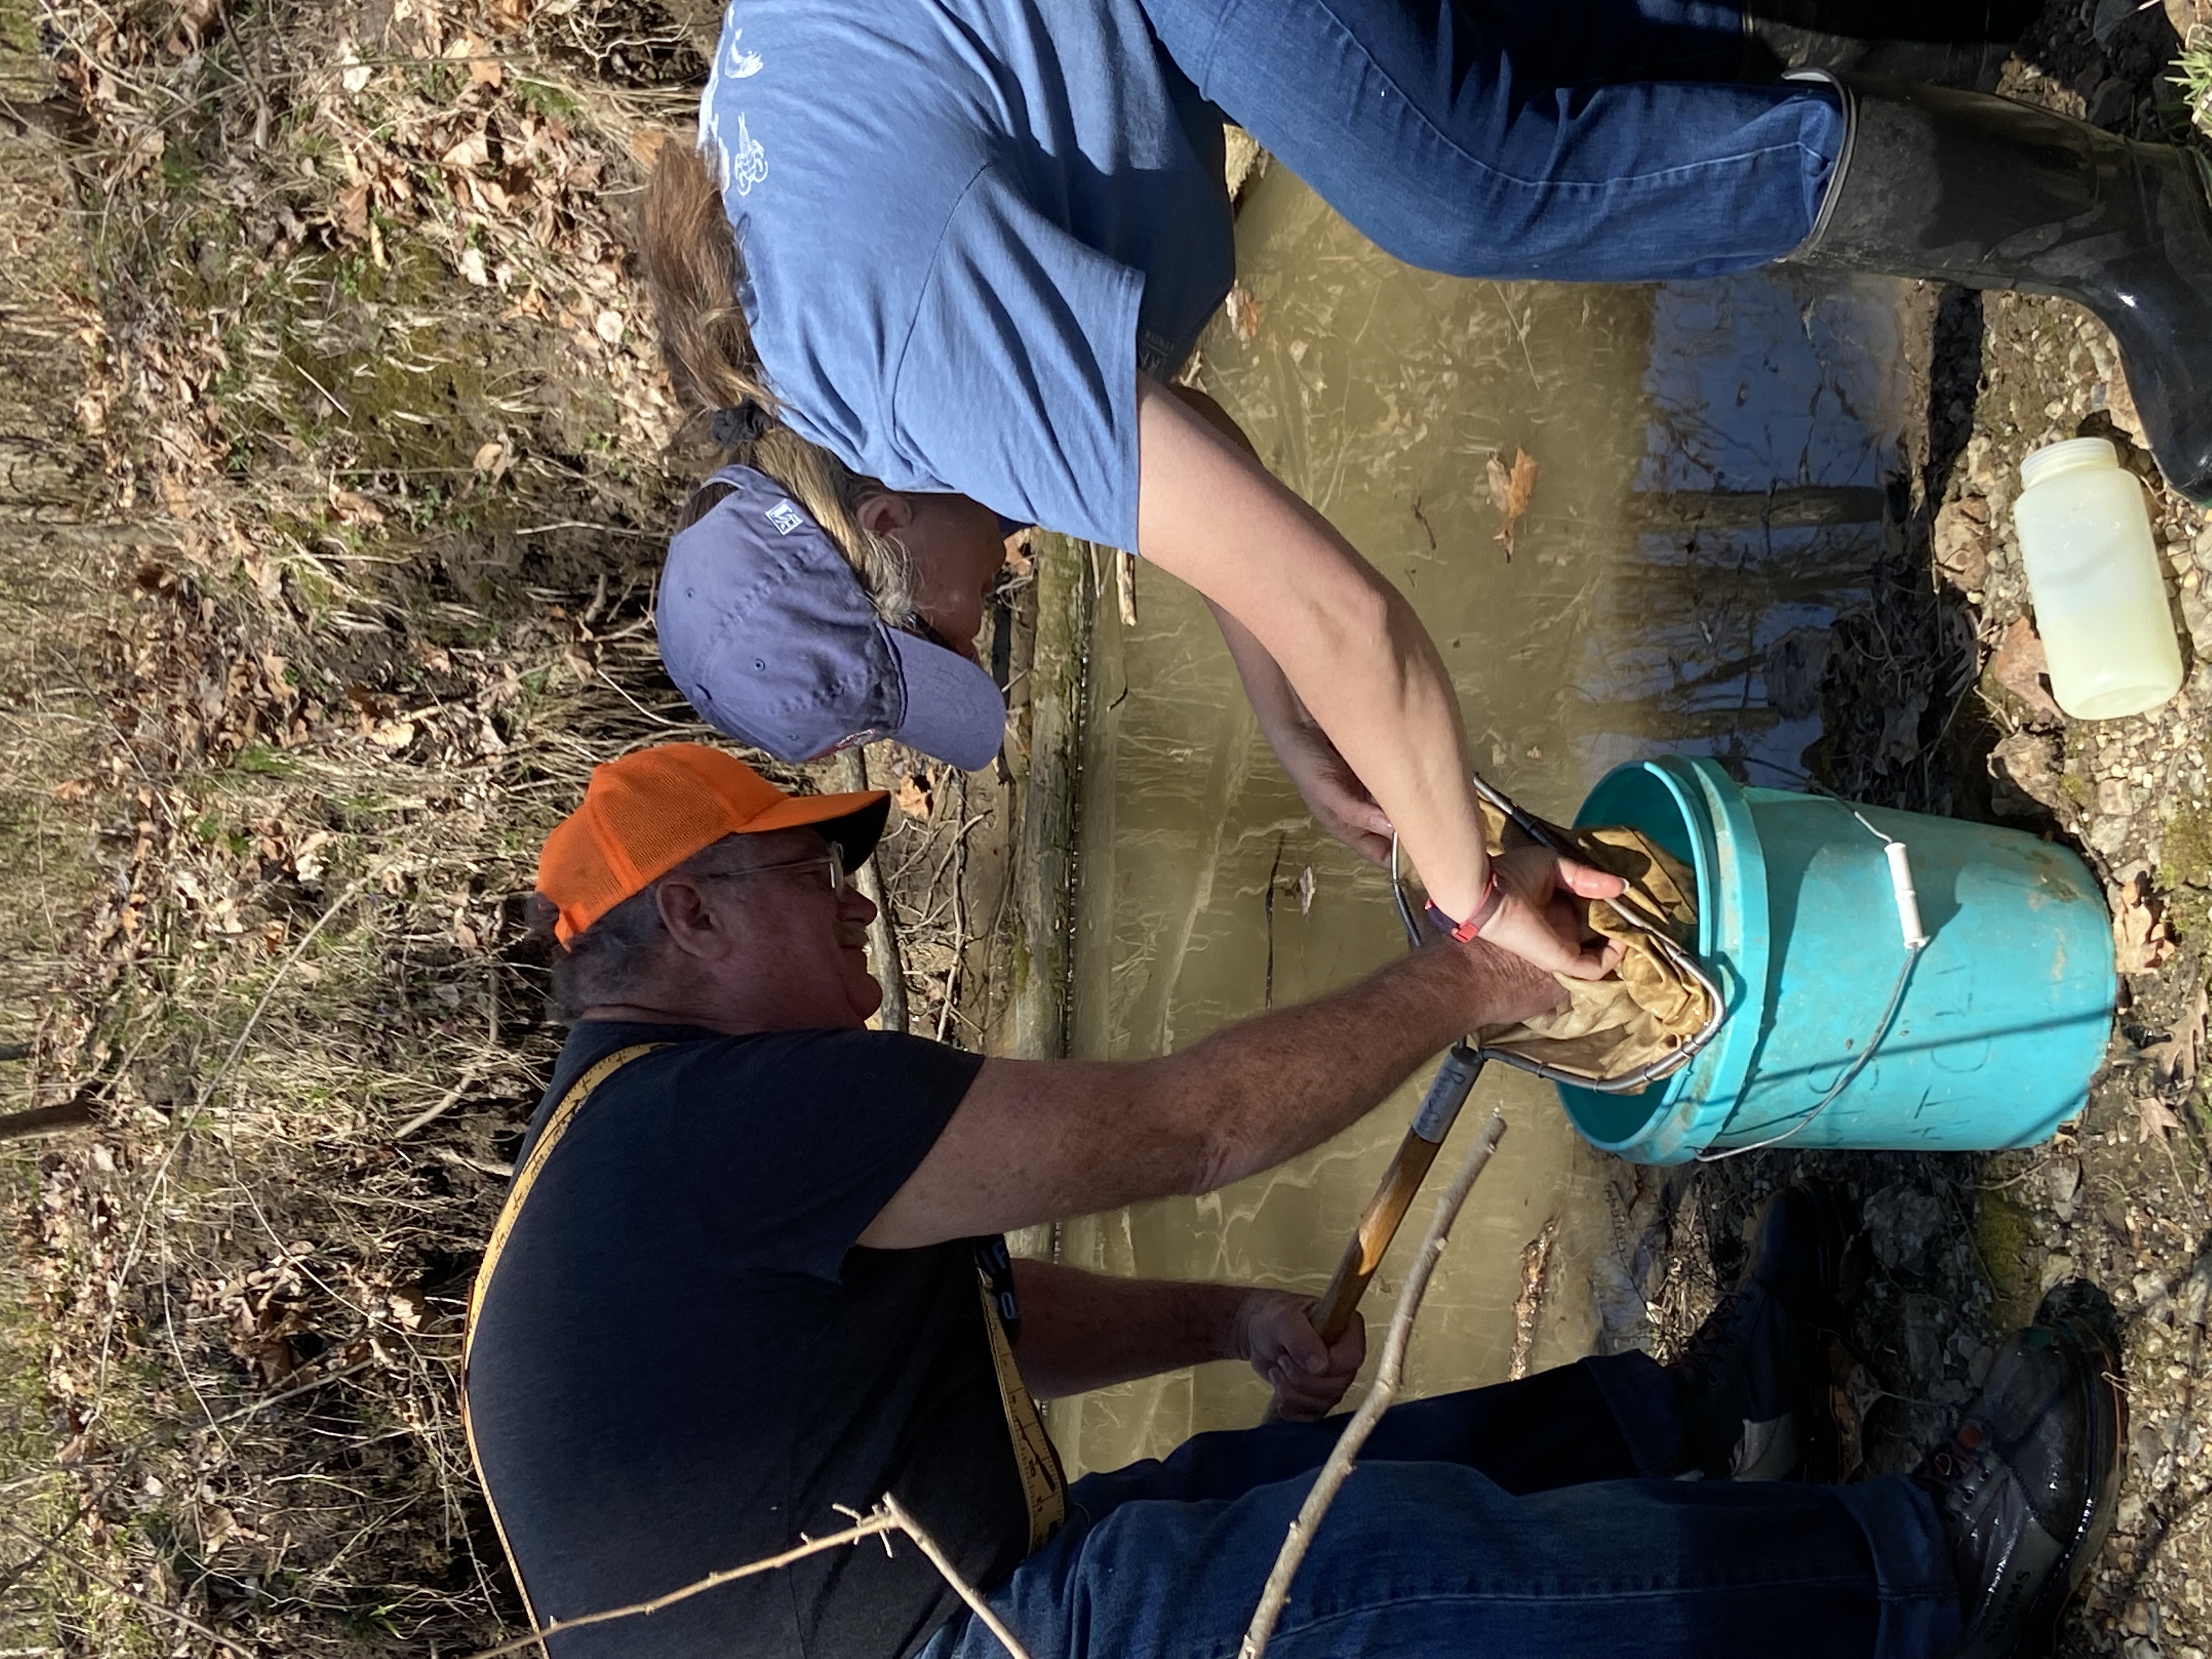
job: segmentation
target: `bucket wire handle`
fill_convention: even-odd
[[[1777,1146],[1795,1137],[1818,1118],[1864,1069],[1888,1035],[1920,955],[1929,942],[1921,920],[1905,843],[1878,829],[1854,805],[1836,798],[1861,825],[1884,843],[1886,861],[1898,915],[1905,956],[1886,1008],[1869,1038],[1856,1056],[1814,1106],[1791,1127],[1781,1133],[1741,1146],[1714,1152],[1701,1152],[1695,1156],[1700,1163],[1717,1162]]]
[[[1636,908],[1615,897],[1601,901],[1648,938],[1676,970],[1697,984],[1705,994],[1708,1015],[1703,1025],[1677,1048],[1610,1079],[1595,1079],[1503,1049],[1483,1048],[1479,1050],[1486,1060],[1492,1060],[1554,1083],[1593,1092],[1615,1094],[1636,1092],[1680,1071],[1701,1054],[1718,1032],[1725,1018],[1725,999],[1719,986],[1698,959]],[[1504,815],[1532,841],[1558,856],[1580,860],[1581,852],[1476,773],[1470,779],[1478,796]],[[1391,863],[1392,886],[1411,948],[1419,945],[1420,934],[1399,879],[1398,851],[1394,833]]]

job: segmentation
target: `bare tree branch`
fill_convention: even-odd
[[[907,1533],[971,1610],[1015,1659],[1030,1659],[1025,1649],[972,1587],[962,1577],[945,1553],[895,1497],[886,1492],[880,1507]]]
[[[658,1596],[615,1608],[551,1622],[533,1633],[471,1655],[468,1659],[498,1659],[539,1644],[545,1637],[633,1616],[652,1613],[725,1584],[793,1564],[799,1560],[902,1528],[900,1523],[880,1504],[850,1528],[805,1543],[779,1554],[710,1574],[694,1583]]]
[[[1353,1468],[1358,1450],[1396,1396],[1413,1323],[1431,1276],[1462,1206],[1506,1129],[1502,1112],[1494,1109],[1437,1203],[1435,1212],[1410,1269],[1388,1331],[1374,1382],[1359,1408],[1335,1444],[1287,1532],[1239,1651],[1239,1659],[1261,1659],[1283,1610],[1296,1573],[1327,1511]]]
[[[0,1115],[0,1142],[56,1134],[91,1125],[95,1119],[90,1097],[82,1096],[65,1103]]]
[[[673,1591],[623,1607],[552,1622],[536,1632],[471,1655],[468,1659],[498,1659],[540,1644],[545,1637],[655,1612],[729,1583],[782,1567],[813,1555],[850,1545],[866,1538],[901,1530],[909,1536],[978,1619],[981,1620],[1015,1659],[1030,1659],[1026,1650],[960,1574],[944,1551],[896,1498],[886,1493],[876,1507],[845,1530],[807,1541],[781,1553],[712,1574]]]

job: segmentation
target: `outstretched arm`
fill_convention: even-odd
[[[1455,919],[1474,913],[1487,892],[1489,872],[1480,810],[1471,788],[1455,690],[1433,641],[1404,598],[1314,509],[1267,472],[1227,420],[1140,376],[1139,544],[1149,562],[1188,581],[1243,631],[1228,636],[1248,686],[1264,678],[1263,656],[1383,813],[1438,907]],[[1598,976],[1609,957],[1585,945],[1565,890],[1595,897],[1619,891],[1616,879],[1566,861],[1522,858],[1500,872],[1506,897],[1482,937],[1540,965],[1583,978]],[[1255,686],[1255,709],[1268,721],[1267,692]]]
[[[1274,1388],[1279,1415],[1294,1419],[1318,1419],[1338,1403],[1364,1358],[1364,1324],[1358,1318],[1333,1347],[1323,1343],[1307,1316],[1311,1299],[1289,1292],[1249,1286],[1103,1277],[1053,1264],[1018,1259],[1013,1265],[1023,1328],[1014,1352],[1024,1380],[1037,1398],[1056,1398],[1212,1361],[1244,1359]]]
[[[1146,1198],[1209,1191],[1309,1149],[1367,1113],[1418,1066],[1466,1031],[1530,1017],[1565,1000],[1554,977],[1489,945],[1443,940],[1397,961],[1348,989],[1228,1026],[1177,1054],[1131,1063],[987,1060],[930,1151],[857,1241],[875,1249],[915,1248],[1106,1209]]]

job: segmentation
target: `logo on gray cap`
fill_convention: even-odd
[[[969,659],[885,623],[830,536],[769,477],[752,468],[732,465],[713,476],[733,492],[673,538],[660,580],[656,620],[664,663],[678,686],[704,720],[728,735],[793,763],[884,735],[969,770],[989,765],[1002,739],[1006,705],[990,677]]]

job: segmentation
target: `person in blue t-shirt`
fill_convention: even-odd
[[[2212,502],[2212,200],[2196,159],[1998,98],[1826,70],[1761,83],[1738,78],[1753,56],[1849,62],[1856,47],[1702,0],[733,0],[702,107],[699,150],[667,146],[647,197],[641,242],[665,356],[683,404],[713,421],[728,463],[672,551],[659,598],[662,652],[676,683],[717,728],[792,760],[884,734],[969,768],[996,752],[1004,711],[971,647],[1006,527],[1032,523],[1137,552],[1206,597],[1269,740],[1323,826],[1372,857],[1400,838],[1445,927],[1585,977],[1608,963],[1577,931],[1565,892],[1609,893],[1611,878],[1540,854],[1495,869],[1486,855],[1453,688],[1434,644],[1403,598],[1313,509],[1272,477],[1219,409],[1171,381],[1234,274],[1222,120],[1234,118],[1387,252],[1464,276],[1617,282],[1717,275],[1779,259],[2061,294],[2086,303],[2114,328],[2154,451],[2177,489]],[[827,530],[842,556],[821,567],[791,554],[804,520]],[[707,512],[749,480],[774,487],[761,510]],[[1762,0],[1797,22],[1816,0]]]

